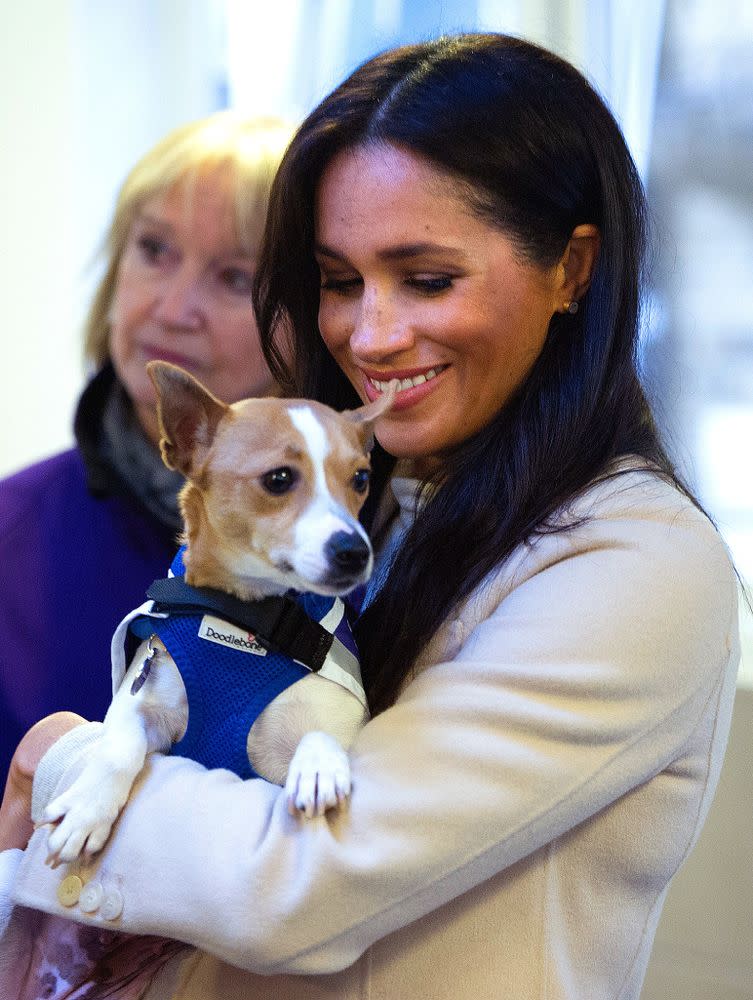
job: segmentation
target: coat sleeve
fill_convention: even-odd
[[[524,559],[513,583],[498,584],[489,612],[469,627],[453,658],[429,664],[406,687],[396,705],[366,724],[352,750],[353,792],[349,807],[312,822],[289,817],[280,789],[261,780],[242,781],[224,770],[208,771],[185,759],[153,756],[96,867],[97,878],[121,886],[123,931],[169,936],[194,944],[237,966],[258,972],[325,973],[346,967],[374,942],[470,889],[595,815],[632,789],[652,779],[678,757],[736,665],[736,585],[724,547],[704,517],[671,495],[664,505],[641,495],[614,499],[578,528],[542,537]],[[55,911],[54,891],[65,873],[42,870],[43,831],[38,831],[25,858],[20,901]],[[75,774],[82,750],[56,780],[67,784]]]

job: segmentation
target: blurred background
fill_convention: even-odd
[[[4,362],[0,368],[0,476],[70,445],[73,406],[86,375],[81,361],[80,330],[86,305],[99,276],[97,248],[127,168],[171,127],[227,106],[299,119],[350,70],[377,50],[458,30],[501,30],[535,40],[571,60],[592,80],[619,119],[647,187],[655,232],[643,346],[645,377],[673,456],[720,526],[742,577],[753,583],[753,5],[749,0],[408,0],[31,0],[1,0],[0,65],[2,128],[0,147],[0,333]],[[751,1000],[753,996],[753,749],[753,622],[743,611],[744,656],[728,757],[712,813],[694,855],[672,885],[643,995],[645,1000]]]

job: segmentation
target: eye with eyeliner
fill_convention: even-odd
[[[437,275],[411,275],[403,278],[403,284],[411,290],[423,295],[431,296],[439,294],[450,289],[453,285],[456,275],[439,274]],[[363,280],[359,277],[325,277],[321,281],[320,288],[324,291],[329,291],[339,295],[347,295],[355,292],[363,286]]]
[[[320,287],[322,291],[330,291],[339,295],[346,295],[355,291],[361,287],[363,283],[361,277],[346,277],[322,276]]]
[[[448,290],[452,287],[455,276],[447,274],[439,274],[437,275],[413,275],[405,279],[405,283],[411,288],[425,295],[434,295]]]

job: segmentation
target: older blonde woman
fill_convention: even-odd
[[[110,698],[109,645],[114,625],[172,558],[179,524],[176,495],[181,479],[164,468],[159,457],[153,391],[144,366],[151,358],[163,358],[186,366],[222,398],[233,400],[272,391],[273,382],[260,351],[251,298],[256,253],[264,223],[269,186],[291,133],[283,122],[270,118],[247,120],[227,111],[173,130],[136,164],[122,186],[106,241],[107,267],[92,303],[85,331],[85,355],[95,372],[80,398],[75,419],[76,447],[22,471],[0,483],[0,578],[3,598],[0,611],[0,638],[4,652],[0,666],[0,773],[4,776],[14,748],[29,725],[45,714],[63,708],[101,719]]]

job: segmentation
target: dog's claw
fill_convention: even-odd
[[[99,767],[95,766],[84,770],[71,787],[49,803],[43,814],[41,825],[48,825],[52,827],[48,836],[48,848],[47,863],[54,868],[60,864],[73,862],[85,853],[90,856],[100,851],[108,839],[113,825],[126,799],[129,785],[105,780]]]
[[[347,755],[340,745],[329,735],[320,732],[306,734],[299,745],[291,763],[285,788],[289,812],[293,815],[302,815],[308,819],[324,815],[327,810],[340,807],[350,793],[350,768]]]

